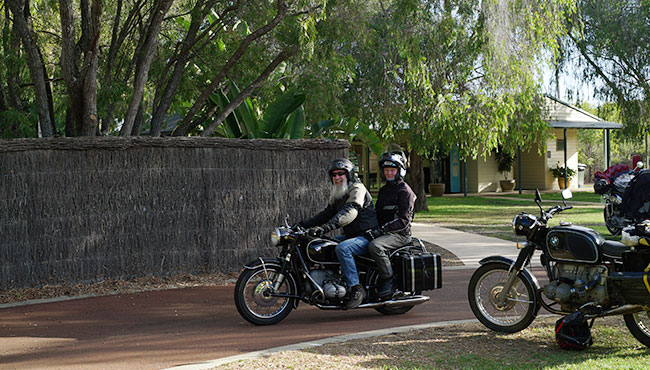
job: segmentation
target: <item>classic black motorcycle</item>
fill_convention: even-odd
[[[285,226],[277,228],[271,235],[272,244],[282,249],[276,258],[258,258],[245,265],[235,286],[234,299],[238,311],[243,318],[256,325],[268,325],[277,323],[285,318],[302,301],[322,309],[345,309],[346,294],[349,290],[344,281],[335,251],[338,241],[327,237],[316,237],[309,235],[305,229],[298,226],[291,227],[285,222]],[[425,246],[420,240],[413,238],[413,242],[394,251],[390,256],[398,284],[399,294],[388,300],[380,300],[374,288],[379,276],[373,259],[367,256],[356,256],[356,262],[361,282],[368,293],[365,300],[358,308],[372,308],[385,315],[405,314],[414,306],[428,301],[430,297],[421,295],[421,291],[441,288],[441,255],[427,252]]]
[[[567,189],[563,193],[564,205],[554,206],[547,210],[542,209],[539,191],[535,194],[535,202],[540,207],[541,217],[522,212],[514,217],[512,225],[516,235],[525,236],[527,240],[520,251],[516,261],[500,256],[489,257],[480,261],[481,266],[472,274],[468,289],[469,303],[474,314],[482,324],[495,331],[512,333],[525,329],[535,318],[541,306],[553,314],[567,315],[580,310],[587,319],[615,315],[623,315],[626,325],[635,338],[650,348],[650,287],[648,277],[650,269],[650,246],[639,245],[631,247],[618,242],[606,241],[594,230],[565,223],[552,227],[548,227],[548,222],[555,214],[573,208],[565,204],[572,194]],[[541,264],[545,267],[549,282],[541,287],[535,277],[527,267],[536,250],[541,251]],[[650,231],[639,230],[639,234],[648,233],[642,237],[650,239]]]
[[[605,224],[609,232],[613,235],[618,235],[624,227],[631,225],[634,221],[627,217],[622,210],[623,201],[626,190],[636,174],[643,168],[643,162],[637,162],[636,167],[628,173],[624,173],[618,176],[611,181],[603,178],[597,180],[594,184],[594,189],[595,193],[601,195],[603,201],[605,205],[603,213]]]

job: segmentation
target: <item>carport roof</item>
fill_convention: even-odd
[[[594,115],[557,98],[544,94],[547,99],[545,109],[546,120],[550,126],[554,128],[575,129],[617,129],[622,128],[623,124],[605,121]]]

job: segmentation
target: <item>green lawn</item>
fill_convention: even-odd
[[[591,202],[600,203],[601,201],[601,196],[591,191],[589,192],[573,192],[573,197],[569,201]],[[561,193],[557,192],[558,193],[546,193],[540,195],[544,201],[562,201]],[[514,193],[506,195],[500,195],[510,198],[520,198],[534,200],[534,194],[518,194],[518,192],[514,192]]]
[[[477,196],[457,197],[431,197],[427,199],[429,208],[429,212],[417,212],[415,216],[415,222],[431,222],[445,227],[516,241],[524,240],[513,235],[511,225],[513,217],[518,213],[525,212],[538,216],[540,212],[538,207],[531,200],[535,196],[529,195],[520,199],[495,197],[489,198]],[[603,204],[571,204],[572,199],[567,202],[575,207],[555,216],[550,225],[556,225],[561,221],[567,221],[579,225],[592,228],[601,233],[606,238],[614,239],[603,225]],[[542,198],[546,201],[542,204],[546,209],[557,203],[549,200],[554,199],[556,194],[543,194]]]

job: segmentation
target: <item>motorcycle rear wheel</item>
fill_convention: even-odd
[[[606,227],[611,234],[615,236],[620,234],[622,229],[618,227],[611,225],[611,216],[609,210],[608,212],[609,207],[610,206],[606,205],[603,211],[604,219]]]
[[[507,297],[506,305],[499,306],[496,301],[497,296],[501,292],[508,277],[509,266],[502,263],[488,263],[481,266],[473,273],[468,286],[468,296],[471,309],[479,321],[488,328],[498,332],[511,333],[521,331],[530,325],[535,318],[539,308],[536,298],[536,288],[532,282],[520,272],[515,279],[514,283]]]
[[[279,322],[288,316],[294,306],[294,299],[290,298],[274,297],[270,295],[274,281],[280,270],[280,266],[267,266],[265,271],[261,265],[253,269],[246,269],[240,275],[236,284],[234,292],[234,298],[236,307],[241,316],[248,321],[256,325],[271,325]],[[286,275],[279,289],[276,293],[291,295],[295,295],[296,291],[296,284],[291,275]]]
[[[642,311],[637,313],[632,314],[624,315],[624,320],[626,325],[628,329],[635,338],[640,342],[646,346],[650,348],[650,311]]]

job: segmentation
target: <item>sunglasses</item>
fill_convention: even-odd
[[[345,176],[346,174],[346,172],[344,171],[336,171],[331,173],[331,177]]]

